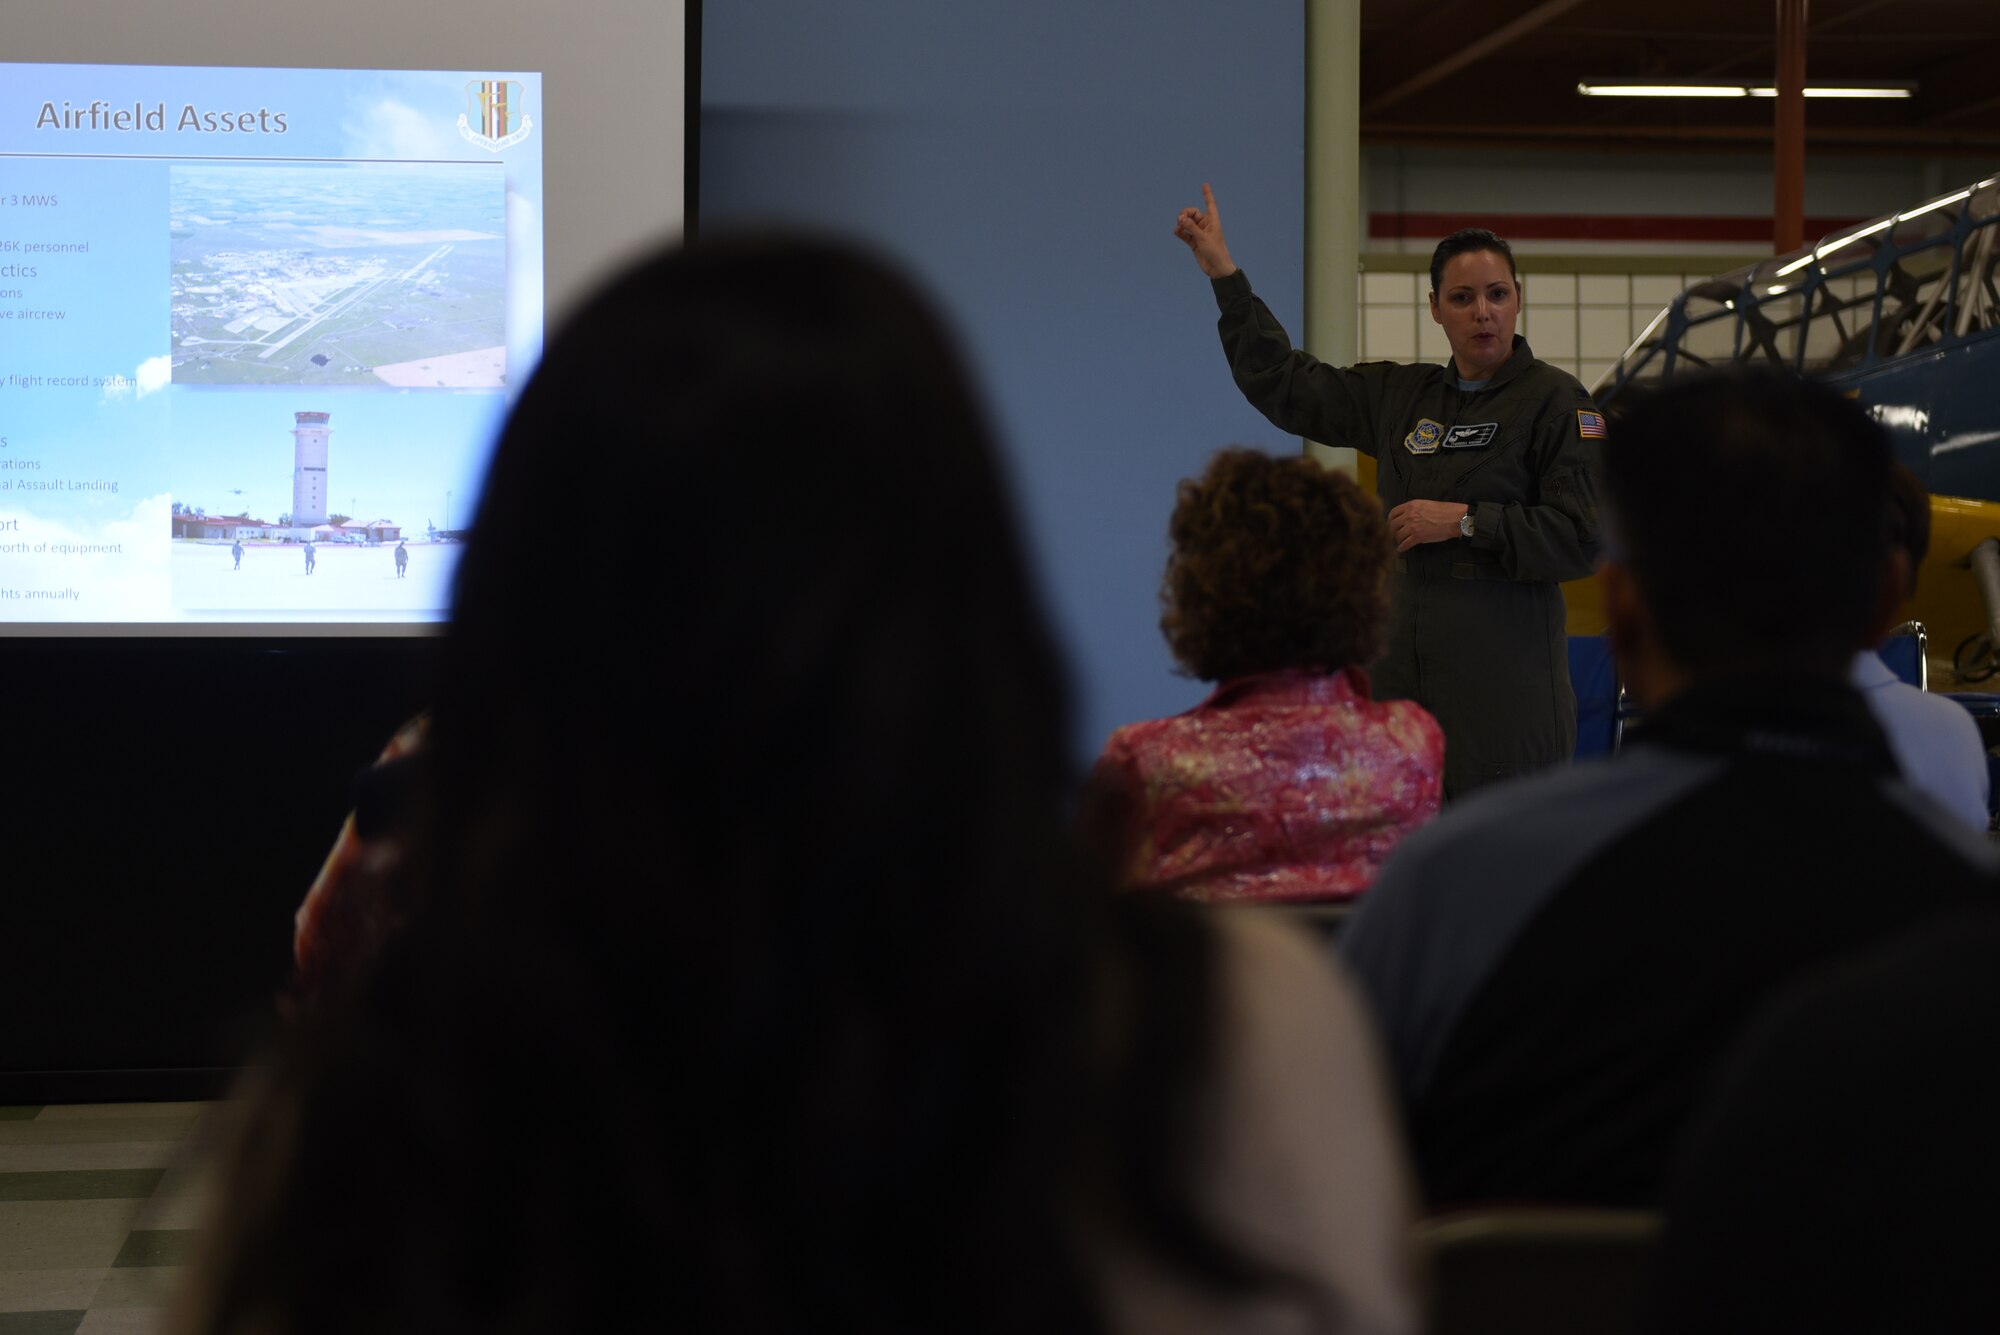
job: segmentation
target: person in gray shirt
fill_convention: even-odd
[[[1477,795],[1400,845],[1346,931],[1342,946],[1383,1027],[1424,1191],[1431,1205],[1500,1198],[1643,1206],[1656,1202],[1665,1161],[1716,1059],[1752,1010],[1796,972],[1945,908],[1994,898],[1993,863],[1982,841],[1901,780],[1883,732],[1845,676],[1856,650],[1877,640],[1903,597],[1890,565],[1884,506],[1890,448],[1878,424],[1835,392],[1795,378],[1743,373],[1675,382],[1622,417],[1602,465],[1610,552],[1601,576],[1613,650],[1649,720],[1620,755]]]

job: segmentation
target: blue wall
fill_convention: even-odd
[[[915,0],[849,0],[841,5],[712,0],[704,8],[700,222],[705,228],[746,221],[804,222],[857,235],[895,254],[929,284],[959,328],[998,423],[1047,600],[1069,653],[1077,700],[1076,755],[1087,761],[1117,724],[1188,708],[1206,688],[1176,675],[1157,631],[1157,594],[1174,485],[1226,442],[1296,450],[1237,396],[1218,347],[1209,287],[1170,230],[1174,213],[1214,182],[1235,254],[1288,328],[1302,327],[1304,10],[1295,0],[1216,5],[1210,0],[1024,0],[984,8]]]

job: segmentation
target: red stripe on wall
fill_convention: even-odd
[[[1511,241],[1537,240],[1648,242],[1724,242],[1769,247],[1773,235],[1769,217],[1709,215],[1464,214],[1406,212],[1369,214],[1369,236],[1381,239],[1439,239],[1464,227],[1484,227]],[[1852,225],[1858,219],[1806,218],[1806,235],[1813,240]]]

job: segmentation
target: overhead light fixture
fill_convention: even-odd
[[[1818,99],[1908,99],[1914,96],[1917,86],[1913,83],[1854,85],[1831,84],[1806,86],[1803,90],[1803,97]],[[1751,97],[1775,98],[1778,90],[1769,86],[1751,86],[1748,90]]]
[[[1584,96],[1620,97],[1744,98],[1749,94],[1744,85],[1610,81],[1599,80],[1578,82],[1577,91]]]
[[[1776,88],[1768,84],[1726,83],[1648,79],[1600,79],[1579,81],[1576,91],[1585,96],[1613,97],[1682,98],[1771,98],[1776,96]],[[1917,83],[1904,81],[1885,81],[1870,83],[1831,82],[1808,85],[1803,91],[1805,97],[1820,99],[1907,99],[1915,95]]]

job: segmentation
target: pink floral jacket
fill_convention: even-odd
[[[1201,704],[1180,716],[1128,725],[1115,731],[1090,776],[1093,824],[1119,851],[1126,884],[1202,901],[1299,901],[1351,899],[1366,889],[1395,843],[1440,810],[1444,741],[1438,722],[1414,701],[1372,702],[1365,672],[1352,668],[1332,674],[1287,670],[1226,680]]]

